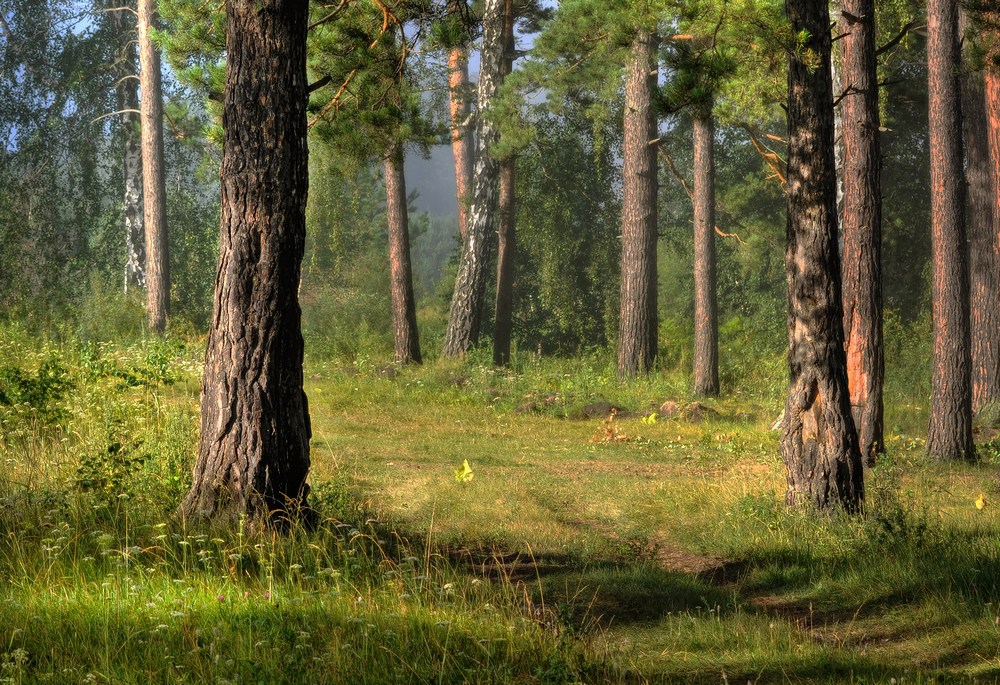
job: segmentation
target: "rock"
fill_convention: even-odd
[[[673,418],[680,414],[680,406],[677,401],[669,400],[660,405],[658,411],[659,416],[666,419]]]
[[[684,419],[692,423],[700,423],[709,418],[715,418],[719,416],[719,412],[712,408],[698,402],[695,402],[685,407],[682,414]]]
[[[376,369],[376,376],[380,378],[389,379],[394,379],[400,375],[400,371],[396,368],[392,366],[381,366]]]
[[[531,401],[526,401],[515,407],[514,412],[520,414],[534,414],[541,413],[542,409],[537,402]]]
[[[619,417],[628,414],[626,410],[611,403],[606,401],[600,401],[583,406],[571,414],[571,418],[580,420],[593,419],[605,419],[614,411]]]

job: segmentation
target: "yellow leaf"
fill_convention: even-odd
[[[465,459],[461,468],[455,471],[455,477],[457,482],[468,482],[472,480],[474,475],[467,459]]]
[[[981,510],[985,508],[986,504],[986,498],[984,493],[980,493],[978,497],[975,502],[976,508]]]

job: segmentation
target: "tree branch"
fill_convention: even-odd
[[[101,120],[122,114],[132,113],[137,114],[142,114],[138,109],[127,108],[99,116],[89,122],[91,123],[95,123]]]
[[[134,15],[138,16],[137,10],[127,6],[121,6],[119,7],[105,8],[96,10],[97,12],[102,13],[125,11],[131,12]]]
[[[680,183],[689,198],[693,200],[693,193],[684,177],[677,168],[672,158],[662,143],[658,147],[659,152],[664,158],[671,172]]]
[[[358,70],[356,68],[350,72],[345,80],[341,85],[336,94],[320,113],[315,116],[306,126],[310,129],[334,107],[339,107],[339,101],[341,97],[347,89],[349,85],[356,75]]]
[[[314,22],[307,27],[307,30],[311,30],[316,27],[328,22],[332,20],[344,10],[349,3],[350,0],[341,0],[339,4],[326,16]]]
[[[906,35],[918,26],[916,22],[910,21],[901,29],[900,33],[884,45],[877,49],[875,55],[878,57],[899,45]]]
[[[657,146],[659,151],[666,161],[669,168],[677,180],[678,180],[688,196],[694,202],[693,192],[688,185],[686,180],[677,168],[673,160],[662,143]],[[734,238],[740,243],[745,245],[747,244],[737,233],[727,233],[723,231],[716,225],[713,227],[716,234],[724,238]]]
[[[777,178],[784,189],[787,183],[786,173],[787,164],[778,154],[760,142],[750,126],[744,125],[743,127],[747,132],[755,149],[774,173],[772,178]]]
[[[332,81],[332,76],[326,75],[317,81],[311,84],[307,88],[307,92],[311,93],[323,87],[328,84]]]

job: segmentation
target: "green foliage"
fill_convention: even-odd
[[[519,260],[515,277],[514,336],[524,348],[562,353],[605,344],[617,334],[619,199],[614,191],[619,173],[613,157],[621,131],[613,125],[599,131],[591,127],[579,109],[567,108],[562,115],[538,113],[536,141],[517,158]]]
[[[307,240],[300,295],[303,312],[303,329],[309,354],[319,357],[342,356],[350,358],[384,352],[391,349],[391,314],[389,300],[388,244],[384,194],[372,166],[356,161],[321,143],[313,143],[310,159],[311,190],[307,210]]]
[[[24,415],[44,426],[52,426],[67,419],[67,412],[63,401],[74,383],[68,376],[67,370],[55,356],[44,360],[36,371],[32,372],[16,366],[0,366],[0,408],[3,412],[1,421],[5,423],[11,419],[11,413]]]
[[[107,221],[108,185],[103,161],[110,145],[100,124],[93,119],[115,110],[111,71],[106,68],[112,52],[109,28],[102,21],[80,25],[78,4],[69,0],[42,3],[18,0],[3,5],[4,36],[0,46],[0,201],[0,307],[4,316],[26,316],[42,327],[59,320],[87,280],[85,276],[90,257],[90,234],[94,227]]]

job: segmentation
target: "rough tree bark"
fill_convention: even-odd
[[[297,293],[304,247],[307,176],[305,46],[308,4],[293,0],[229,0],[226,4],[228,57],[223,112],[224,135],[221,180],[220,256],[203,381],[201,435],[192,488],[180,507],[183,516],[219,518],[285,516],[306,505],[310,429],[302,371],[303,349]]]
[[[392,313],[395,359],[399,364],[421,363],[410,255],[407,197],[405,184],[403,146],[399,141],[393,141],[383,163],[387,205]]]
[[[118,9],[112,13],[112,21],[117,33],[121,37],[122,45],[114,66],[117,81],[116,92],[118,109],[122,112],[121,125],[123,144],[123,178],[124,184],[123,217],[126,251],[124,290],[145,287],[145,238],[143,230],[143,209],[142,198],[143,186],[141,134],[140,130],[138,60],[133,37],[136,29],[135,15],[127,9]]]
[[[657,237],[657,159],[653,142],[657,137],[657,121],[651,98],[656,87],[658,37],[651,31],[640,29],[632,40],[626,68],[623,157],[622,249],[621,262],[620,315],[617,372],[620,378],[648,373],[652,368],[656,353],[658,333],[656,301],[657,267],[656,251]]]
[[[882,308],[881,232],[882,228],[879,121],[875,44],[875,0],[843,0],[840,20],[842,71],[846,92],[841,104],[843,152],[843,210],[841,216],[843,235],[843,320],[850,402],[863,462],[870,466],[874,465],[877,454],[884,452],[883,423],[883,389],[884,368]]]
[[[504,0],[486,0],[483,18],[483,42],[478,90],[478,114],[476,118],[476,161],[468,225],[451,305],[443,352],[445,357],[460,357],[470,350],[479,338],[484,300],[487,270],[492,242],[496,229],[498,198],[498,164],[488,150],[495,144],[498,134],[494,126],[484,114],[500,86],[503,60],[503,20]]]
[[[150,39],[150,30],[157,22],[157,0],[138,0],[138,24],[140,63],[143,196],[146,261],[147,314],[149,328],[158,334],[164,333],[169,312],[170,284],[163,137],[163,109],[160,58],[159,51]]]
[[[456,192],[458,203],[458,220],[460,240],[464,246],[467,231],[471,183],[473,167],[472,144],[469,138],[468,122],[470,114],[468,66],[469,53],[468,46],[463,43],[449,48],[447,66],[449,81],[449,103],[451,123],[451,137],[456,177]],[[464,21],[465,0],[449,0],[448,13],[458,18],[459,22]]]
[[[961,83],[961,102],[966,150],[966,165],[968,227],[970,251],[970,319],[972,374],[972,408],[974,415],[1000,401],[1000,250],[996,220],[997,187],[994,182],[990,147],[979,142],[989,140],[989,117],[987,113],[986,92],[982,73],[963,68]],[[963,11],[959,20],[964,34],[969,28],[968,18]]]
[[[694,120],[694,291],[694,355],[693,359],[694,381],[694,394],[700,396],[715,396],[719,395],[718,354],[718,326],[715,227],[715,174],[714,151],[714,121],[710,104],[704,110],[697,113]]]
[[[944,460],[974,460],[975,454],[972,432],[971,387],[971,363],[968,283],[961,112],[959,94],[959,52],[957,3],[952,0],[929,0],[927,6],[928,25],[929,131],[932,221],[932,303],[934,342],[931,403],[927,447],[930,456]]]
[[[794,506],[813,506],[821,510],[841,506],[849,511],[859,511],[863,498],[863,470],[850,408],[843,340],[840,270],[836,208],[836,172],[834,154],[829,15],[827,3],[808,0],[785,0],[794,35],[808,35],[807,51],[822,58],[820,69],[804,62],[801,51],[789,52],[789,87],[788,110],[789,142],[788,178],[787,273],[790,382],[780,451],[787,468],[787,504]]]
[[[985,90],[989,156],[991,163],[992,196],[994,200],[994,227],[1000,220],[1000,66],[993,66],[985,70]],[[993,283],[993,306],[997,307],[997,294],[1000,289],[1000,277],[994,270],[991,275],[995,279]],[[994,230],[991,235],[993,255],[997,255],[1000,248],[998,231]],[[1000,391],[980,399],[987,401],[1000,401]],[[994,40],[1000,40],[1000,36],[994,36]],[[999,263],[1000,257],[996,257]]]
[[[515,179],[515,157],[511,155],[500,162],[499,219],[498,231],[499,235],[495,306],[493,361],[496,366],[509,364],[512,332],[514,262],[516,249],[515,220],[516,216]],[[515,46],[514,35],[514,13],[513,0],[505,0],[503,45],[504,55],[502,77],[506,78],[512,71]]]

